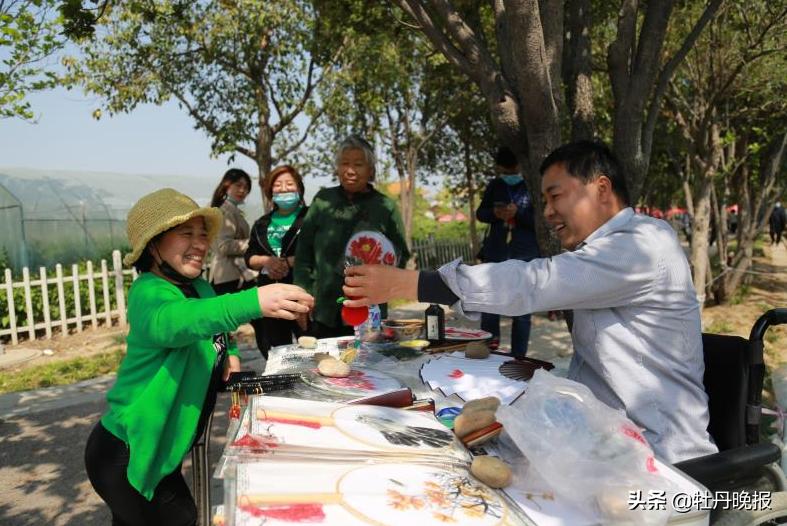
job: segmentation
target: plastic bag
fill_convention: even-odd
[[[530,470],[537,471],[531,475],[542,479],[558,497],[594,514],[605,524],[633,524],[662,525],[667,523],[670,514],[669,497],[663,510],[644,510],[645,506],[631,505],[633,495],[647,496],[657,491],[670,496],[677,490],[672,483],[659,474],[652,451],[639,429],[622,411],[616,411],[599,401],[586,386],[574,381],[557,377],[543,370],[536,370],[524,396],[513,405],[499,407],[497,417],[512,440],[528,460]]]

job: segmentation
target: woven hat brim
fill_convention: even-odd
[[[152,238],[176,226],[186,222],[195,217],[204,217],[208,232],[208,243],[211,244],[220,231],[223,219],[223,215],[220,209],[211,207],[203,207],[194,210],[186,214],[174,216],[146,234],[136,246],[132,247],[132,251],[125,255],[123,261],[124,265],[131,266],[138,259]]]

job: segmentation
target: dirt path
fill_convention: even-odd
[[[775,247],[764,246],[764,256],[756,257],[751,282],[748,287],[748,292],[742,296],[741,301],[736,304],[706,307],[703,313],[703,329],[708,332],[739,335],[748,338],[752,326],[760,315],[773,308],[787,308],[787,248],[783,244]],[[772,369],[783,363],[787,363],[787,326],[770,327],[765,336],[765,344],[766,364]]]

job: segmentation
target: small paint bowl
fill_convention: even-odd
[[[429,340],[413,339],[415,340],[409,340],[401,341],[397,344],[402,347],[411,348],[417,350],[422,350],[429,346]]]

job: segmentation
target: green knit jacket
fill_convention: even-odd
[[[210,285],[201,278],[193,282],[200,299],[187,298],[177,286],[147,271],[135,281],[129,292],[127,354],[120,366],[115,384],[107,394],[108,410],[100,420],[107,430],[128,445],[130,454],[127,476],[131,485],[150,501],[160,480],[175,470],[192,445],[217,355],[213,343],[213,335],[234,330],[242,323],[261,316],[256,288],[216,297]],[[227,350],[230,355],[238,355],[234,345]]]
[[[398,265],[403,268],[410,256],[405,240],[402,220],[395,202],[371,187],[368,192],[356,194],[351,201],[340,186],[320,190],[313,199],[299,235],[294,268],[294,283],[302,287],[315,297],[315,305],[312,316],[316,320],[330,327],[339,327],[343,324],[340,314],[341,306],[336,303],[337,298],[343,295],[345,247],[350,238],[355,232],[367,230],[380,232],[391,241],[399,257]]]

